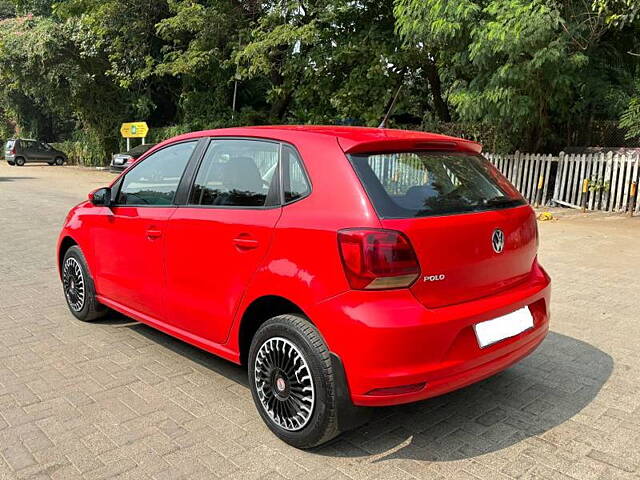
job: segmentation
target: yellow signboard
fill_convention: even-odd
[[[120,130],[122,137],[127,138],[144,138],[147,136],[149,129],[146,122],[133,122],[131,123],[123,123]]]

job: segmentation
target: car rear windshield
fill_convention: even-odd
[[[423,151],[350,155],[350,159],[370,198],[378,214],[383,218],[405,218],[466,213],[507,208],[525,204],[526,202],[513,186],[482,156],[467,153]]]
[[[15,144],[15,140],[8,140],[6,144],[6,150],[8,151],[12,149]]]

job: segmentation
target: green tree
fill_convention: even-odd
[[[428,79],[439,80],[431,68],[432,63],[419,56],[415,48],[403,45],[395,31],[395,19],[392,12],[392,1],[371,1],[324,0],[301,3],[297,1],[273,2],[259,16],[255,25],[241,40],[242,45],[235,57],[239,76],[244,80],[262,78],[267,86],[266,96],[269,102],[269,120],[275,122],[331,123],[338,122],[378,125],[388,110],[398,90],[402,88],[396,111],[419,122],[426,109],[448,121],[449,112],[438,91],[434,99],[426,87]]]
[[[632,23],[637,19],[640,12],[640,3],[636,0],[594,0],[593,7],[599,14],[605,18],[606,23],[615,25],[616,26],[624,26]]]
[[[640,49],[637,2],[629,0],[389,0],[147,0],[123,3],[119,0],[0,0],[0,134],[23,133],[51,140],[80,138],[103,160],[122,143],[117,130],[121,121],[146,120],[156,136],[196,129],[244,124],[279,123],[338,123],[377,126],[394,104],[389,126],[432,129],[484,140],[494,149],[557,150],[567,145],[585,144],[599,123],[617,121],[633,136],[637,129]]]
[[[62,122],[72,120],[91,137],[97,140],[105,155],[114,148],[115,136],[115,127],[122,117],[121,109],[126,109],[127,99],[105,73],[108,66],[105,54],[96,48],[96,39],[82,23],[75,19],[62,23],[49,18],[27,16],[3,21],[3,33],[0,43],[0,83],[3,87],[3,98],[13,112],[18,126],[27,133],[48,137],[47,133],[39,123],[40,119]]]
[[[566,125],[578,118],[591,119],[599,116],[605,100],[614,90],[629,89],[629,75],[619,75],[619,55],[611,41],[615,39],[603,17],[582,2],[570,1],[560,2],[545,0],[474,1],[470,0],[396,0],[395,7],[399,32],[407,43],[425,45],[425,53],[438,59],[438,66],[447,80],[449,100],[460,120],[495,124],[512,136],[514,142],[536,151],[565,141],[557,132],[567,133]]]
[[[0,0],[0,21],[5,19],[14,17],[16,13],[15,10],[15,6],[12,2],[5,0]]]

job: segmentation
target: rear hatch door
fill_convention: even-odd
[[[439,307],[469,301],[496,293],[524,280],[531,271],[537,250],[537,235],[535,215],[520,194],[488,161],[475,153],[455,152],[416,151],[350,155],[350,159],[378,214],[383,228],[401,231],[408,236],[416,252],[422,273],[411,289],[415,296],[427,307]]]
[[[481,213],[405,220],[382,220],[383,227],[404,232],[409,238],[416,252],[421,268],[421,275],[411,288],[412,292],[427,307],[437,307],[459,303],[490,295],[510,287],[525,279],[531,271],[536,252],[535,218],[531,209],[527,206]],[[503,233],[503,249],[499,253],[494,246],[500,235],[497,230]]]

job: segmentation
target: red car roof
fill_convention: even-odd
[[[452,150],[462,150],[477,153],[481,152],[482,147],[479,143],[464,139],[432,133],[406,130],[373,128],[369,127],[295,125],[294,125],[284,126],[261,126],[237,127],[202,131],[185,134],[176,138],[183,139],[194,138],[206,136],[234,136],[268,138],[286,141],[291,140],[294,133],[301,132],[308,134],[326,135],[336,137],[345,153],[359,153],[366,152],[400,150],[406,149],[413,150],[433,150],[437,149]]]

